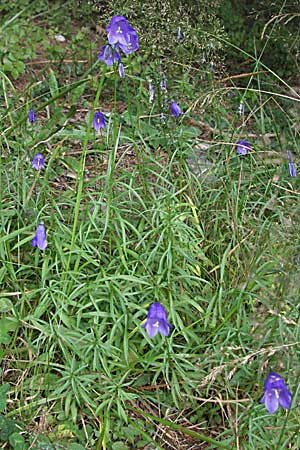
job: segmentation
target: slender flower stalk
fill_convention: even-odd
[[[37,246],[40,250],[45,250],[48,246],[46,238],[46,230],[44,224],[39,224],[37,227],[34,238],[32,240],[32,246],[35,247]]]
[[[291,177],[296,177],[297,173],[296,172],[296,168],[294,164],[292,159],[292,155],[290,151],[287,151],[288,161],[289,172]]]
[[[280,406],[286,409],[290,409],[292,398],[292,394],[288,390],[286,385],[282,377],[275,372],[271,372],[267,377],[264,384],[264,395],[260,402],[264,403],[269,413],[272,414],[277,411]]]
[[[163,336],[168,336],[170,331],[171,326],[167,319],[167,314],[165,309],[160,303],[156,302],[150,305],[146,321],[142,326],[142,328],[146,328],[146,330],[150,338],[154,337],[159,331]]]
[[[43,155],[41,153],[37,153],[33,158],[32,163],[32,168],[33,168],[39,171],[40,170],[44,168],[45,168],[45,164]]]

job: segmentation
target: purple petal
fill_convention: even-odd
[[[264,384],[264,390],[267,391],[273,389],[286,389],[286,386],[284,381],[282,377],[278,374],[274,372],[270,372],[267,377]]]
[[[166,320],[161,319],[159,322],[159,331],[162,335],[167,336],[169,335],[170,331],[170,327],[171,327]]]
[[[125,72],[124,65],[120,62],[119,61],[118,68],[119,76],[122,78],[126,77],[125,76]]]
[[[273,389],[270,389],[272,390],[266,392],[265,395],[265,405],[270,414],[272,414],[277,411],[277,410],[279,406],[279,396],[277,390]]]
[[[150,338],[155,337],[159,330],[159,322],[156,320],[150,319],[149,318],[143,326],[143,328],[146,328],[147,334],[148,334]]]
[[[237,142],[237,153],[241,155],[246,155],[251,148],[250,142],[241,140]]]
[[[288,409],[290,408],[292,399],[292,394],[286,389],[282,389],[279,394],[279,403],[283,408]]]
[[[289,172],[291,177],[296,177],[296,170],[295,166],[293,162],[289,162],[288,164],[289,168]]]
[[[100,53],[98,57],[98,59],[103,61],[105,62],[107,66],[111,67],[112,66],[114,62],[119,62],[120,60],[120,55],[117,49],[112,47],[111,45],[107,45],[102,47]]]
[[[165,309],[160,303],[156,302],[152,304],[151,303],[148,314],[148,319],[162,319],[167,320],[167,314]]]
[[[138,36],[135,34],[130,34],[128,37],[128,41],[125,45],[121,43],[119,43],[119,46],[123,53],[127,55],[137,50],[138,50]]]

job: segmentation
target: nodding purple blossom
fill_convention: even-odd
[[[113,63],[118,62],[118,64],[121,60],[121,58],[117,48],[108,44],[106,45],[101,47],[101,50],[98,59],[105,62],[108,67],[109,65],[109,67],[113,65]]]
[[[32,168],[36,169],[38,171],[44,168],[45,168],[45,164],[43,155],[41,153],[37,153],[33,158],[32,163]]]
[[[111,20],[109,26],[107,27],[108,35],[108,40],[109,44],[114,46],[118,45],[118,46],[126,55],[138,50],[138,36],[136,30],[129,24],[124,16],[114,16]]]
[[[174,101],[173,101],[170,106],[170,110],[173,117],[178,118],[180,116],[181,112],[181,110],[178,104]]]
[[[125,76],[125,71],[123,63],[120,61],[118,65],[118,70],[120,78],[124,78]]]
[[[154,100],[155,90],[152,84],[152,80],[150,79],[148,80],[149,92],[149,103],[152,104]]]
[[[296,168],[294,164],[292,159],[292,155],[290,151],[287,151],[288,161],[289,172],[291,177],[296,177]]]
[[[264,403],[269,413],[272,414],[277,411],[278,407],[281,406],[286,409],[290,409],[292,398],[292,394],[288,390],[283,378],[276,373],[272,371],[267,377],[264,384],[264,395],[260,402]]]
[[[172,327],[169,323],[167,319],[167,314],[165,309],[160,303],[156,302],[150,305],[146,321],[142,326],[142,328],[146,328],[146,330],[150,338],[154,337],[158,332],[165,336],[169,336],[170,328]]]
[[[177,38],[178,42],[182,40],[183,37],[182,34],[180,25],[177,29]]]
[[[244,105],[242,101],[241,101],[238,108],[238,112],[241,117],[244,113]]]
[[[28,120],[31,124],[34,123],[35,119],[35,114],[33,109],[31,108],[29,111],[28,116]]]
[[[249,142],[247,141],[241,140],[237,142],[237,153],[240,155],[246,155],[251,148],[251,146]]]
[[[165,77],[163,77],[160,84],[161,90],[165,92],[167,91],[167,82]]]
[[[99,132],[101,128],[106,128],[106,123],[104,115],[102,112],[96,111],[94,114],[94,119],[93,117],[92,125],[96,132]]]
[[[46,239],[46,230],[44,224],[39,224],[37,227],[34,238],[32,240],[32,246],[35,247],[37,246],[40,250],[45,250],[48,246]]]

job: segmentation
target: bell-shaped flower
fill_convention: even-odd
[[[32,240],[32,246],[35,247],[37,246],[40,250],[45,250],[48,246],[46,239],[46,232],[44,224],[39,224],[37,227],[34,238]]]
[[[155,92],[154,86],[152,84],[152,80],[150,79],[148,80],[149,92],[149,103],[152,104],[154,100]]]
[[[238,112],[241,117],[244,113],[244,105],[242,101],[241,101],[238,108]]]
[[[246,155],[251,148],[251,146],[249,142],[247,141],[241,140],[237,142],[237,153],[241,155]]]
[[[106,123],[104,115],[102,112],[96,111],[93,118],[92,125],[96,132],[99,132],[101,128],[106,128]]]
[[[108,67],[112,66],[114,62],[118,62],[119,63],[121,59],[117,48],[108,44],[106,45],[101,47],[101,50],[98,59],[105,62]]]
[[[31,108],[29,111],[28,116],[28,120],[30,123],[34,123],[35,119],[35,114],[33,109]]]
[[[165,309],[160,303],[156,302],[150,305],[146,321],[142,326],[142,328],[146,328],[146,330],[150,338],[154,337],[158,332],[165,336],[169,336],[170,328],[172,327],[169,323],[167,319],[167,314]]]
[[[292,398],[292,394],[288,390],[283,378],[276,373],[272,371],[267,377],[264,384],[264,395],[260,402],[264,403],[269,413],[272,414],[277,411],[278,407],[281,406],[286,409],[290,409]]]
[[[180,25],[177,29],[177,39],[179,43],[182,39],[183,37],[182,35],[181,28]]]
[[[40,170],[44,168],[45,168],[45,164],[43,155],[41,153],[37,153],[33,158],[32,163],[32,168],[33,168],[39,171]]]
[[[165,92],[167,91],[167,81],[165,77],[163,77],[160,84],[161,90]]]
[[[114,16],[111,20],[109,26],[107,27],[108,35],[108,40],[109,44],[114,45],[118,44],[120,48],[125,54],[129,54],[135,51],[139,48],[138,45],[138,36],[136,30],[129,24],[124,16]]]
[[[296,168],[294,164],[292,159],[292,155],[290,151],[287,151],[288,161],[289,172],[291,177],[296,177]]]
[[[125,71],[123,63],[120,61],[118,65],[118,71],[120,78],[124,78],[125,76]]]
[[[181,112],[181,110],[178,104],[174,101],[173,101],[170,106],[171,113],[173,117],[178,118],[180,116]]]

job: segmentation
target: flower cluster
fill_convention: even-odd
[[[121,60],[120,50],[126,55],[138,50],[138,36],[136,31],[127,21],[125,17],[121,16],[114,16],[111,20],[109,25],[107,28],[108,36],[107,34],[108,44],[104,45],[101,49],[98,59],[105,62],[107,66],[111,66],[116,62],[118,65],[118,71],[121,78],[125,77],[125,71],[124,66]]]

